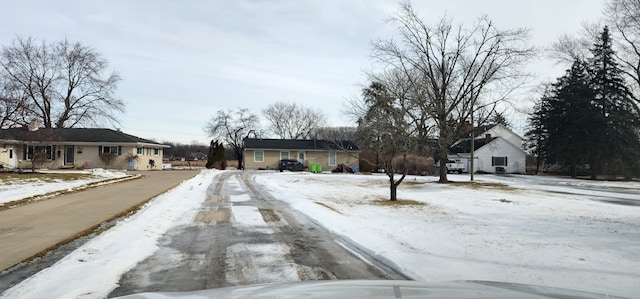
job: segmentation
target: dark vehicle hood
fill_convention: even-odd
[[[302,298],[307,299],[334,298],[621,298],[603,294],[589,293],[563,289],[532,285],[485,281],[426,282],[373,280],[364,281],[358,280],[337,280],[333,281],[310,281],[291,283],[250,285],[186,292],[167,292],[135,294],[117,298],[137,299],[150,298],[156,299],[167,298],[187,298],[191,299],[200,298],[205,299],[214,298],[218,299],[263,298]]]

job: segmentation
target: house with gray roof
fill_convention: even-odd
[[[13,128],[0,130],[0,166],[5,169],[29,169],[37,160],[36,168],[59,169],[101,168],[141,170],[162,169],[163,149],[169,146],[121,132],[117,130],[98,128],[44,128],[30,127],[28,128]],[[112,156],[109,165],[105,164],[104,156]]]
[[[244,141],[244,169],[278,169],[278,164],[281,159],[294,159],[302,162],[305,167],[309,167],[313,163],[321,166],[323,170],[331,170],[340,164],[359,167],[359,149],[352,141],[334,141],[313,139],[309,140],[277,139],[246,138]]]

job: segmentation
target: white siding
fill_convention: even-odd
[[[494,137],[500,137],[508,141],[518,148],[522,148],[523,141],[521,137],[509,129],[499,123],[489,130],[485,132],[482,136],[476,136],[476,138],[485,137],[487,133]]]
[[[480,171],[490,173],[495,173],[495,166],[492,166],[492,157],[507,157],[507,165],[505,169],[507,173],[525,173],[525,167],[526,155],[524,151],[502,137],[498,137],[489,144],[482,147],[475,152],[476,159],[474,167],[476,171]]]

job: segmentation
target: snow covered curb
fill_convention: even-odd
[[[104,298],[116,287],[121,275],[152,254],[158,247],[156,242],[172,227],[190,223],[207,195],[207,190],[214,178],[222,172],[213,170],[203,170],[195,177],[182,183],[173,189],[153,199],[142,207],[136,214],[119,222],[114,227],[91,240],[52,266],[27,279],[0,295],[1,298]],[[58,287],[64,284],[64,288]]]

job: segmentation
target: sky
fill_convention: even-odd
[[[118,116],[121,131],[147,139],[185,143],[208,143],[209,138],[204,130],[205,123],[219,110],[246,108],[259,115],[269,105],[279,101],[291,102],[325,112],[330,126],[347,126],[355,124],[345,113],[347,101],[359,96],[361,90],[367,83],[366,71],[375,71],[371,53],[371,42],[391,38],[394,33],[394,26],[386,21],[399,9],[399,0],[334,0],[312,1],[277,0],[266,1],[248,0],[229,1],[215,0],[133,0],[91,1],[69,0],[54,1],[38,0],[14,1],[2,0],[3,16],[0,20],[0,45],[7,46],[18,36],[50,41],[57,41],[65,38],[91,46],[110,62],[110,69],[119,73],[122,78],[116,95],[126,103],[126,112]],[[597,21],[601,16],[603,1],[595,0],[530,1],[486,0],[432,1],[413,1],[414,10],[428,23],[434,23],[446,14],[457,23],[469,24],[485,13],[500,29],[524,27],[531,29],[531,44],[541,49],[548,46],[563,34],[578,34],[584,22]],[[532,106],[537,83],[550,81],[562,75],[564,68],[547,59],[540,58],[531,62],[527,70],[539,75],[519,96],[518,110],[508,114],[516,132],[525,130],[527,108]]]

